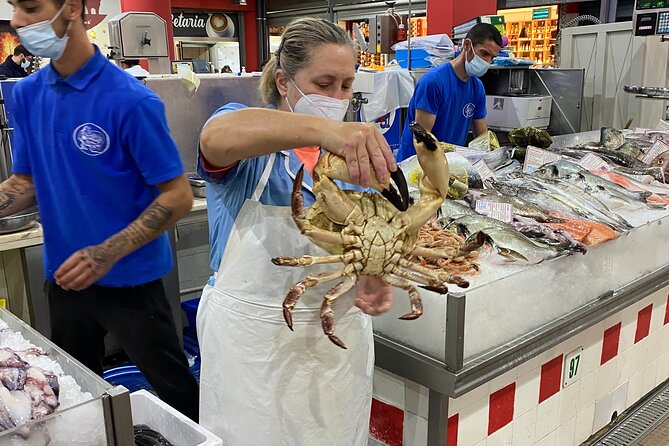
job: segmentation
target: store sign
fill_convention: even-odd
[[[550,9],[546,8],[547,9],[534,9],[532,12],[532,20],[544,20],[549,18],[550,14]]]
[[[563,371],[563,388],[568,386],[581,377],[582,361],[583,347],[580,347],[575,350],[564,356]]]
[[[234,38],[238,36],[238,16],[236,13],[230,14],[219,12],[210,13],[204,12],[172,11],[172,24],[174,37]]]

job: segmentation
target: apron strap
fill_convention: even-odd
[[[262,194],[268,182],[276,157],[276,153],[271,153],[269,156],[268,161],[263,171],[259,181],[250,199],[259,202]]]

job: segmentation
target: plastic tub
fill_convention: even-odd
[[[411,49],[411,68],[420,68],[431,67],[432,65],[430,61],[426,60],[427,57],[429,57],[429,53],[422,49]],[[397,50],[395,56],[398,63],[402,68],[407,68],[407,50]]]
[[[144,424],[157,431],[173,444],[181,446],[223,446],[221,439],[194,422],[144,389],[130,394],[133,425]]]

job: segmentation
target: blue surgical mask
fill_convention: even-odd
[[[68,33],[71,25],[71,21],[68,25],[64,35],[59,38],[53,28],[52,24],[59,16],[67,4],[66,1],[59,11],[51,20],[47,20],[16,29],[16,31],[24,47],[34,55],[37,56],[57,60],[61,57],[67,45],[69,38]]]
[[[26,69],[30,66],[30,62],[26,60],[25,60],[21,63],[21,67],[25,69]]]
[[[490,64],[474,52],[473,44],[470,40],[471,46],[471,50],[474,54],[473,60],[469,61],[465,58],[465,67],[467,74],[471,77],[482,77],[486,73],[489,68]]]

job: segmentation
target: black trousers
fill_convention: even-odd
[[[73,356],[94,372],[101,375],[105,349],[104,338],[107,333],[114,334],[130,359],[144,375],[161,399],[193,420],[198,422],[199,404],[199,390],[197,381],[189,372],[186,357],[180,348],[175,325],[161,279],[139,286],[120,288],[103,287],[94,285],[80,292],[65,290],[52,281],[47,281],[45,287],[48,295],[53,342]]]

